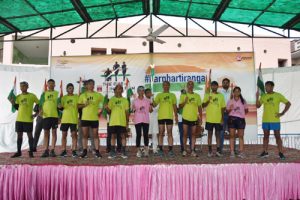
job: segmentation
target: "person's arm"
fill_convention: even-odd
[[[178,123],[178,117],[177,108],[176,104],[173,104],[173,110],[175,118],[175,122]]]
[[[285,103],[285,107],[283,111],[281,113],[277,113],[276,116],[279,117],[283,116],[289,109],[291,105],[292,104],[288,101],[289,102]]]
[[[129,110],[127,110],[125,111],[126,117],[126,126],[128,129],[129,123],[129,114],[130,116]]]
[[[260,100],[259,99],[259,91],[257,91],[256,94],[256,107],[258,108],[262,107],[260,106],[262,105]]]
[[[202,107],[200,106],[198,106],[198,114],[199,116],[198,117],[199,125],[202,125]]]
[[[179,109],[181,109],[185,106],[188,101],[188,96],[186,95],[185,97],[183,96],[180,97],[180,101],[181,103],[179,105]]]
[[[207,99],[207,95],[205,99],[204,97],[204,100],[202,104],[202,108],[204,108],[208,106],[212,97],[210,95]]]

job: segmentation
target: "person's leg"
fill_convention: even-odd
[[[37,148],[37,147],[41,132],[42,132],[43,126],[43,119],[42,117],[38,115],[36,119],[36,122],[34,134],[33,150],[35,153]]]
[[[180,138],[180,142],[181,152],[184,151],[184,147],[183,136],[184,132],[183,134],[183,123],[182,122],[178,122],[178,129]]]
[[[107,132],[106,145],[107,145],[106,150],[107,153],[110,152],[111,148],[111,138],[112,136],[110,130],[109,132],[109,127],[107,127]]]
[[[268,146],[269,142],[270,130],[263,130],[264,134],[263,141],[263,150],[264,152],[268,152]]]
[[[83,133],[81,125],[81,120],[79,120],[78,129],[78,138],[77,142],[78,150],[80,150],[80,152],[83,148]]]
[[[220,148],[220,131],[219,129],[218,131],[216,127],[215,132],[216,141],[217,151],[220,152],[221,151]]]
[[[49,142],[50,130],[45,130],[44,128],[44,147],[45,151],[48,151],[49,149]]]
[[[100,140],[99,142],[98,128],[92,128],[93,138],[94,147],[96,151],[99,151],[99,144]]]
[[[244,153],[244,129],[238,129],[239,143],[239,151],[240,153]]]
[[[142,128],[142,124],[140,123],[135,125],[136,133],[136,145],[137,151],[140,147],[141,140]]]
[[[149,124],[147,123],[143,123],[143,129],[144,145],[144,154],[146,157],[149,156]]]
[[[189,126],[186,124],[181,125],[183,126],[183,151],[187,151],[187,141]],[[186,154],[186,152],[183,153]]]
[[[165,129],[165,124],[159,124],[159,129],[158,142],[159,150],[162,151],[163,150],[162,146],[163,148],[163,140]]]
[[[208,138],[207,136],[208,140],[208,146],[209,152],[212,152],[212,142],[213,130],[208,130]]]
[[[192,131],[190,126],[189,125],[188,132],[189,143],[190,149],[191,151],[196,150],[192,148]]]
[[[91,143],[91,148],[94,152],[95,148],[96,150],[94,138],[94,133],[93,128],[90,128],[88,134],[89,134],[88,137],[90,139]]]
[[[169,151],[172,151],[173,149],[173,135],[172,134],[173,124],[168,124],[167,127],[168,141]]]
[[[280,134],[280,130],[274,130],[274,134],[276,139],[276,143],[277,143],[279,153],[283,153],[283,149],[282,140]]]
[[[32,152],[33,152],[34,148],[33,149],[34,145],[34,141],[32,132],[30,131],[31,132],[27,132],[29,147],[29,151]]]
[[[88,139],[89,131],[90,127],[89,126],[86,126],[82,127],[83,140],[82,138],[83,150],[82,155],[79,157],[83,158],[87,157],[87,153]]]
[[[62,150],[65,151],[66,151],[67,136],[68,131],[67,133],[67,131],[62,131]]]
[[[197,126],[195,125],[191,126],[190,125],[190,129],[189,127],[191,134],[191,148],[192,152],[195,151],[196,139],[196,130]]]
[[[17,135],[17,151],[20,155],[21,154],[21,150],[23,139],[23,132],[18,132]]]
[[[55,149],[57,138],[57,129],[56,128],[52,128],[52,139],[51,146],[52,150],[56,150]]]
[[[117,134],[116,136],[117,144],[117,152],[121,152],[122,150],[122,135],[121,134]]]
[[[72,140],[72,151],[76,151],[77,149],[77,131],[75,130],[71,132]]]
[[[234,143],[235,139],[235,135],[236,129],[232,128],[229,129],[230,137],[230,151],[233,156],[234,154],[234,149],[235,141]]]

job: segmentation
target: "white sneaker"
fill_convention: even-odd
[[[149,147],[145,147],[144,150],[144,156],[147,157],[149,156]]]
[[[211,157],[213,156],[213,153],[212,152],[208,152],[208,155],[206,156]]]
[[[235,158],[235,153],[233,152],[230,153],[230,158]]]
[[[241,152],[242,153],[240,153],[237,155],[238,157],[243,159],[247,157],[246,156],[245,154]]]
[[[139,158],[143,157],[142,156],[142,154],[141,149],[138,149],[136,156]]]
[[[191,154],[192,157],[198,157],[197,153],[194,151],[192,151]]]
[[[182,151],[182,155],[184,158],[187,154],[187,152],[186,151]]]
[[[222,153],[217,151],[216,154],[217,157],[222,157],[224,155],[220,154]]]

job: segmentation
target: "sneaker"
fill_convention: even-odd
[[[142,152],[140,148],[139,148],[136,155],[139,159],[140,158],[142,157]]]
[[[191,154],[192,157],[198,157],[198,154],[194,151],[192,151]]]
[[[22,156],[22,153],[20,152],[16,152],[15,154],[10,157],[13,158],[14,158]]]
[[[209,151],[207,156],[210,157],[214,156],[212,155],[214,154],[210,151]]]
[[[65,150],[63,150],[60,155],[60,157],[67,157],[67,151]]]
[[[161,157],[164,157],[164,153],[163,150],[158,150],[158,151],[157,155]]]
[[[43,154],[40,156],[43,158],[49,157],[49,150],[45,150]]]
[[[50,152],[50,157],[56,157],[56,155],[54,150],[53,148]]]
[[[235,152],[231,152],[230,154],[230,158],[235,158]]]
[[[113,150],[109,152],[109,156],[108,157],[109,159],[113,159],[117,157],[116,156],[115,150],[114,152]]]
[[[264,152],[266,151],[262,152],[259,156],[261,158],[265,158],[269,157],[269,156],[268,152]]]
[[[223,156],[221,152],[219,151],[217,151],[216,154],[217,157],[222,157]]]
[[[87,150],[83,150],[81,156],[80,154],[80,158],[87,158],[88,157],[87,154]]]
[[[246,158],[246,155],[242,152],[237,155],[238,157],[243,159]]]
[[[184,157],[188,154],[187,153],[184,149],[182,152],[182,156]]]
[[[282,152],[279,152],[279,157],[281,160],[285,160],[286,158]]]
[[[95,155],[94,154],[95,158],[102,158],[102,156],[99,151],[100,150],[96,150]]]
[[[72,156],[73,158],[78,157],[78,155],[76,151],[74,149],[72,152]]]
[[[123,152],[121,155],[121,156],[123,159],[127,159],[128,157],[126,153],[127,152]]]
[[[147,157],[149,156],[149,148],[147,147],[145,147],[144,152],[144,156]]]
[[[173,150],[169,150],[168,155],[170,157],[175,157],[174,151]]]
[[[35,148],[33,148],[32,152],[37,152],[37,149]]]
[[[34,157],[33,152],[34,151],[28,151],[30,159],[31,158],[33,158]]]

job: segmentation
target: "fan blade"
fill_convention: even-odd
[[[166,42],[157,38],[156,38],[152,41],[162,44],[166,43]]]
[[[159,35],[169,27],[170,26],[166,24],[162,26],[156,30],[150,35],[155,37]]]

